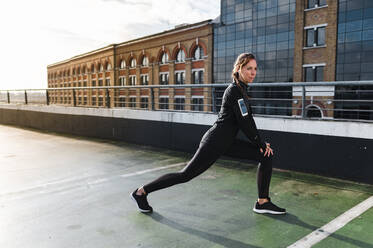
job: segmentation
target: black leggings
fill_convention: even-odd
[[[222,154],[212,149],[207,145],[201,145],[198,149],[191,160],[189,162],[181,171],[173,173],[166,174],[147,184],[143,188],[147,194],[162,189],[178,184],[187,182],[206,171]],[[257,180],[258,194],[259,198],[269,198],[269,188],[272,172],[272,156],[268,157],[264,157],[260,152],[258,148],[254,148],[248,145],[241,143],[236,150],[230,150],[229,154],[234,154],[238,152],[242,155],[241,157],[260,162],[259,167],[258,165]]]

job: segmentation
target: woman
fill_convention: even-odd
[[[263,142],[260,137],[254,121],[247,91],[248,84],[253,82],[256,76],[257,66],[256,60],[254,55],[250,53],[245,53],[238,56],[233,68],[232,75],[234,80],[227,88],[224,93],[221,109],[219,113],[218,118],[214,124],[204,135],[201,141],[198,149],[191,160],[182,171],[164,175],[153,181],[137,189],[131,194],[131,198],[136,202],[138,207],[141,212],[152,212],[152,207],[148,204],[147,197],[149,193],[181,183],[187,182],[205,171],[232,145],[240,128],[252,144],[239,147],[245,149],[245,155],[253,160],[260,162],[257,174],[258,199],[253,209],[255,213],[285,214],[286,210],[278,207],[272,203],[269,197],[269,188],[272,171],[272,163],[273,151],[268,143]]]

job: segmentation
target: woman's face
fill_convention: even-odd
[[[240,80],[244,82],[245,83],[252,83],[254,80],[256,76],[257,68],[257,64],[255,59],[251,59],[250,61],[239,70],[239,74]]]

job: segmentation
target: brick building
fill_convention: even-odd
[[[212,82],[211,76],[212,58],[212,30],[211,19],[200,23],[180,25],[171,30],[117,44],[113,44],[48,66],[48,85],[49,89],[65,87],[131,86],[144,85],[204,84]],[[75,105],[80,106],[93,106],[130,107],[150,109],[153,104],[156,109],[210,111],[208,105],[211,100],[211,94],[209,90],[204,88],[180,89],[154,89],[151,96],[150,88],[135,89],[101,89],[85,90],[87,89],[49,91],[50,103],[74,105],[73,99],[77,99]]]

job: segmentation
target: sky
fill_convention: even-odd
[[[118,43],[172,29],[176,25],[184,23],[193,23],[216,18],[220,13],[220,0],[179,0],[175,1],[164,0],[49,0],[21,0],[17,1],[5,1],[1,3],[0,26],[1,33],[0,46],[0,89],[38,89],[47,87],[47,65],[67,59],[79,54],[91,51],[114,43]]]

